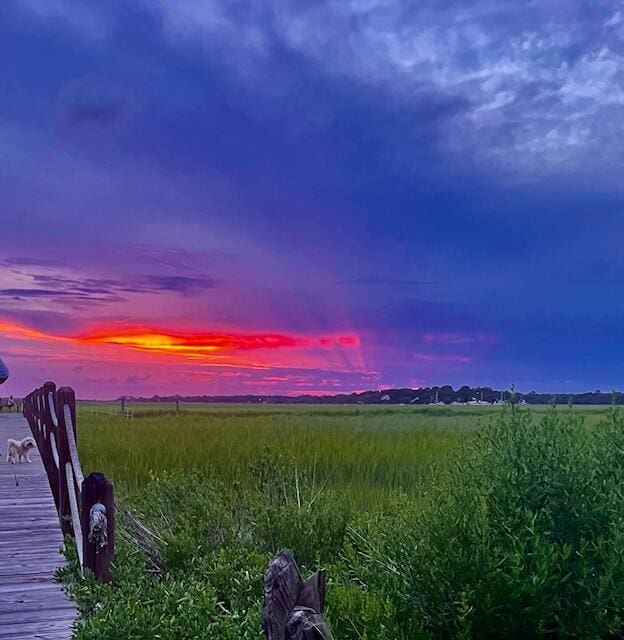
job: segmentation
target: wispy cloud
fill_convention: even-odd
[[[450,332],[428,332],[422,335],[423,341],[427,343],[436,343],[458,345],[480,344],[487,345],[491,345],[497,343],[497,337],[494,333],[480,332]]]
[[[374,85],[394,102],[395,108],[418,115],[425,104],[450,102],[459,106],[446,113],[436,108],[444,123],[443,143],[449,152],[467,154],[492,167],[541,172],[569,167],[599,150],[613,154],[621,147],[622,139],[612,125],[624,115],[624,90],[618,74],[624,63],[616,2],[607,2],[592,10],[580,1],[571,2],[564,13],[557,3],[510,2],[503,5],[491,2],[407,3],[397,0],[332,0],[316,4],[252,1],[240,5],[224,1],[179,3],[172,0],[159,0],[149,5],[162,13],[165,30],[178,47],[188,40],[226,52],[228,59],[247,75],[252,59],[259,68],[278,52],[289,50],[306,59],[327,75],[367,86]],[[257,55],[249,56],[250,47]]]
[[[98,296],[102,291],[90,290],[74,291],[58,289],[30,288],[9,288],[5,289],[0,289],[0,297],[23,298],[47,298],[70,297],[80,299],[93,299],[122,300],[117,297],[112,297],[108,295],[104,298]]]
[[[413,353],[413,359],[420,362],[439,363],[445,363],[466,364],[471,363],[474,359],[473,357],[457,354],[446,354],[424,353]]]
[[[26,256],[13,256],[0,259],[0,265],[8,267],[42,266],[43,267],[56,267],[62,265],[61,261],[55,259]]]
[[[73,125],[94,124],[103,126],[113,124],[120,120],[124,114],[128,111],[129,103],[126,99],[119,98],[97,101],[93,99],[75,99],[65,106],[64,113],[64,118],[66,122]]]
[[[186,297],[200,294],[219,285],[217,280],[208,276],[151,275],[139,276],[129,276],[123,279],[71,276],[56,272],[49,268],[46,273],[32,273],[28,271],[15,271],[15,280],[22,286],[11,286],[0,288],[0,298],[33,299],[45,299],[65,304],[69,302],[79,303],[92,302],[122,302],[133,294],[141,294],[176,293]],[[48,266],[45,261],[33,263],[32,258],[5,259],[4,264],[17,267]],[[5,275],[3,280],[11,279]]]
[[[135,291],[155,292],[162,291],[169,291],[189,295],[209,289],[215,288],[219,285],[219,281],[210,277],[196,277],[173,275],[151,275],[140,279],[135,286]]]
[[[415,287],[439,284],[435,281],[418,280],[373,276],[367,276],[365,277],[360,277],[347,280],[339,281],[338,284],[349,285],[367,285],[380,286]]]
[[[91,41],[100,41],[106,38],[111,34],[114,23],[110,12],[106,10],[103,3],[78,0],[56,0],[52,2],[45,0],[16,0],[16,4],[22,9],[42,21],[49,21],[66,26],[77,32],[85,39]]]

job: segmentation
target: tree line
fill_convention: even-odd
[[[395,388],[365,391],[360,393],[321,395],[235,395],[153,396],[148,398],[125,396],[126,401],[159,403],[157,402],[218,403],[292,404],[424,404],[436,403],[451,404],[514,402],[538,405],[551,404],[595,405],[624,404],[624,393],[615,391],[604,392],[599,390],[580,393],[540,393],[533,391],[522,393],[512,389],[500,390],[488,386],[472,387],[465,385],[455,389],[450,385],[416,388]]]

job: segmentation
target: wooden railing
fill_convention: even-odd
[[[90,569],[99,580],[110,581],[110,567],[114,552],[114,527],[115,514],[113,483],[101,473],[93,473],[84,478],[77,447],[76,412],[75,392],[69,387],[56,388],[54,382],[46,382],[42,387],[30,393],[23,401],[23,411],[38,447],[51,489],[63,534],[74,537],[80,567]]]

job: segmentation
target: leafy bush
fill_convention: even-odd
[[[349,557],[354,570],[371,590],[384,593],[394,605],[404,638],[424,633],[433,638],[604,638],[621,632],[624,607],[624,506],[622,491],[624,484],[624,422],[618,410],[613,410],[609,422],[594,430],[586,430],[577,414],[553,410],[537,423],[528,412],[511,407],[493,424],[466,444],[420,508],[407,508],[389,519],[368,523],[368,529],[353,534],[356,552]]]

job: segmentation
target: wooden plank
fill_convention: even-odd
[[[9,603],[13,603],[23,601],[36,601],[39,597],[48,598],[50,594],[55,593],[56,589],[48,584],[34,583],[36,584],[15,585],[10,589],[4,588],[0,593],[0,606]]]
[[[23,531],[21,535],[27,535],[31,545],[37,548],[53,549],[57,550],[62,547],[62,542],[55,536],[51,536],[48,531],[44,529],[38,530]],[[11,552],[19,541],[19,536],[13,534],[14,532],[9,531],[7,537],[0,535],[0,552]]]
[[[22,619],[33,619],[35,615],[23,615],[25,613],[40,613],[44,615],[49,611],[54,612],[53,616],[67,619],[75,609],[75,604],[67,599],[65,602],[55,601],[51,604],[49,594],[44,594],[39,597],[18,599],[12,603],[0,603],[0,616],[3,616],[3,620],[10,621],[10,616],[22,616]],[[66,610],[70,610],[68,614]]]
[[[34,450],[31,454],[32,464],[7,464],[4,455],[0,461],[0,640],[70,640],[77,613],[76,605],[65,596],[62,587],[54,578],[56,571],[67,563],[60,553],[63,542],[58,517],[45,471],[39,453]],[[31,434],[26,420],[18,414],[0,414],[0,450],[5,454],[6,440],[10,438],[21,439]]]
[[[73,621],[67,619],[46,621],[42,620],[33,621],[25,620],[19,621],[0,627],[0,638],[3,640],[15,640],[16,638],[32,640],[50,640],[50,638],[65,640],[71,638],[72,634]]]

